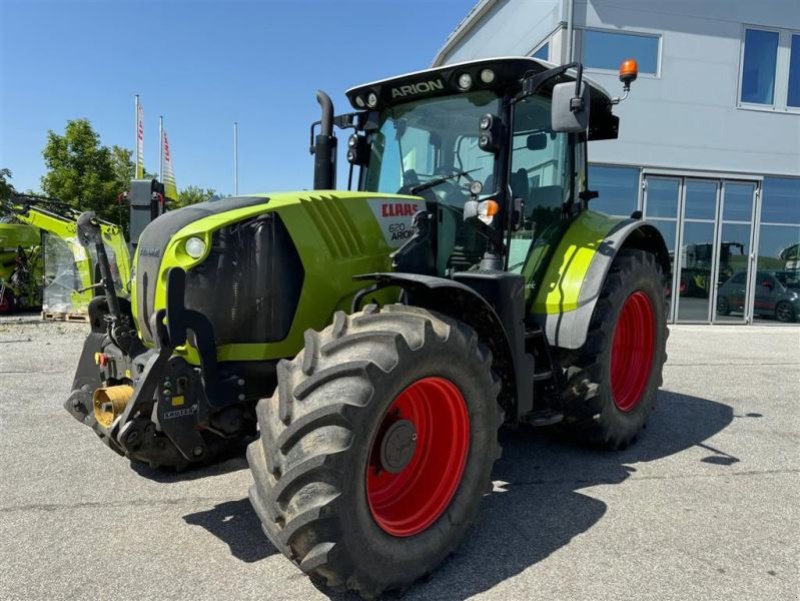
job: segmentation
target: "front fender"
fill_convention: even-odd
[[[671,267],[668,249],[660,232],[652,225],[637,219],[617,219],[587,210],[573,221],[558,244],[531,304],[529,314],[532,320],[543,328],[550,345],[567,349],[578,349],[584,344],[593,312],[610,268],[619,251],[624,248],[634,248],[653,253],[666,276],[670,273]]]
[[[509,282],[509,289],[515,290],[520,300],[517,313],[518,324],[504,322],[514,322],[510,307],[512,299],[508,299],[506,311],[498,311],[474,288],[452,279],[409,273],[382,272],[355,276],[356,280],[374,280],[379,288],[399,286],[406,294],[408,304],[445,314],[467,324],[477,332],[481,340],[492,352],[493,366],[503,383],[499,401],[509,416],[520,407],[529,410],[532,400],[527,398],[528,388],[524,387],[520,390],[519,378],[524,376],[525,370],[519,369],[518,364],[522,359],[522,352],[514,342],[523,334],[522,277],[512,274],[504,274],[517,283]],[[524,399],[520,398],[519,393],[526,395]],[[505,321],[499,314],[507,315]]]

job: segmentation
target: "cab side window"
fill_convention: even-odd
[[[562,204],[568,190],[566,156],[567,134],[552,132],[550,99],[540,96],[532,96],[517,104],[514,119],[514,125],[510,183],[514,197],[522,200],[524,222],[523,227],[512,235],[509,268],[513,271],[520,272],[528,259],[533,243],[550,227],[560,221]]]

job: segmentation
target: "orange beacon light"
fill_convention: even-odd
[[[637,62],[633,59],[626,59],[621,64],[619,68],[619,78],[621,82],[623,82],[625,92],[629,89],[631,83],[636,80],[638,73],[638,67]]]

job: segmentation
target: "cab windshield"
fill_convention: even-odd
[[[499,99],[492,91],[476,91],[455,95],[414,101],[385,109],[380,113],[379,128],[370,135],[371,154],[367,169],[362,172],[361,190],[394,194],[408,194],[422,197],[435,217],[436,243],[435,271],[440,275],[469,269],[479,262],[487,247],[487,240],[472,226],[463,222],[463,207],[469,196],[468,186],[475,181],[481,182],[486,193],[494,191],[493,178],[495,155],[480,149],[478,142],[479,123],[481,115],[499,112]]]
[[[481,116],[487,112],[498,113],[498,99],[495,93],[484,90],[449,96],[419,100],[387,108],[381,112],[378,130],[371,137],[371,157],[362,184],[365,191],[387,193],[415,193],[415,187],[446,176],[454,176],[441,184],[428,188],[438,202],[462,204],[469,197],[463,187],[475,179],[484,185],[493,173],[494,155],[480,149],[478,145],[478,125]],[[432,201],[431,194],[419,194]]]

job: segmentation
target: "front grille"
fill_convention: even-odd
[[[301,260],[282,221],[276,213],[268,213],[257,218],[220,229],[213,234],[211,251],[206,259],[187,273],[185,299],[186,306],[207,316],[213,327],[216,344],[274,342],[285,338],[291,326],[299,299],[304,275]]]
[[[241,208],[268,203],[269,199],[264,197],[234,197],[221,200],[201,203],[166,213],[149,224],[141,233],[136,251],[136,297],[137,325],[142,339],[147,342],[152,342],[154,337],[150,322],[154,309],[155,296],[158,283],[158,277],[164,252],[175,234],[189,224],[209,216]]]

